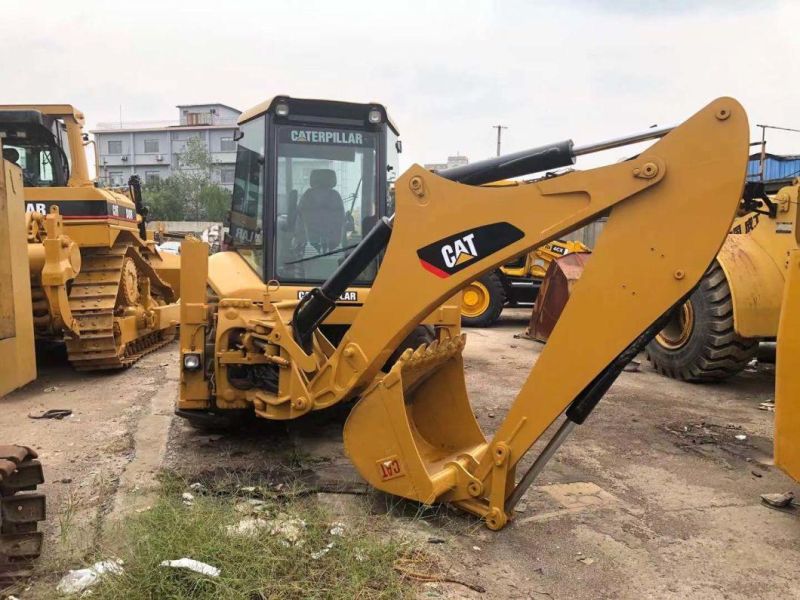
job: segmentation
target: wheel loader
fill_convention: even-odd
[[[22,170],[6,160],[0,160],[0,281],[3,285],[0,295],[0,354],[4,358],[0,363],[0,410],[3,396],[35,379],[36,371],[31,293],[24,214]],[[31,574],[33,560],[41,553],[42,533],[37,530],[37,523],[45,518],[45,496],[36,492],[37,485],[44,482],[42,467],[34,450],[24,446],[12,444],[5,432],[0,438],[0,594],[8,583]]]
[[[253,286],[208,300],[206,278],[214,278],[205,245],[196,241],[183,242],[181,278],[180,411],[248,408],[264,419],[296,419],[347,401],[355,401],[344,428],[345,451],[362,477],[379,490],[423,503],[447,502],[482,518],[490,529],[504,528],[524,492],[577,423],[583,423],[625,366],[664,326],[666,316],[692,293],[719,250],[735,216],[745,177],[749,130],[745,111],[733,98],[719,98],[675,128],[661,128],[605,142],[577,146],[568,140],[435,173],[414,165],[396,180],[394,214],[381,218],[322,284],[296,300],[277,299],[277,284],[252,278]],[[387,369],[387,360],[421,321],[476,278],[607,213],[609,218],[582,279],[578,281],[560,320],[504,420],[489,440],[480,429],[468,401],[461,353],[466,336],[448,336],[445,329],[436,341],[407,349]],[[573,165],[577,156],[652,139],[659,139],[631,160],[542,179],[523,186],[487,187],[482,184]],[[380,267],[368,296],[342,338],[333,342],[321,329],[340,297],[380,255]],[[559,418],[558,428],[528,471],[517,479],[516,464]],[[247,196],[256,208],[267,202],[264,186],[253,186]],[[576,338],[593,340],[578,353],[573,352]]]
[[[740,211],[720,252],[689,300],[673,313],[666,326],[646,348],[646,354],[656,370],[667,376],[686,381],[701,382],[722,380],[741,371],[756,355],[760,341],[774,340],[777,335],[785,280],[791,252],[797,249],[796,231],[796,210],[800,179],[781,189],[773,197],[766,196],[760,183],[749,183]]]
[[[504,307],[532,306],[536,299],[549,264],[558,257],[575,252],[588,252],[589,248],[581,242],[573,240],[553,240],[545,245],[517,258],[510,262],[470,283],[462,292],[461,319],[462,326],[477,327],[487,327],[493,325],[499,318]]]
[[[78,370],[118,369],[129,366],[141,357],[174,339],[179,319],[177,292],[167,280],[171,277],[176,286],[178,269],[170,257],[162,257],[145,231],[144,214],[138,180],[132,179],[129,194],[97,188],[89,176],[84,148],[83,114],[70,105],[0,105],[0,135],[4,143],[4,158],[20,168],[22,172],[28,258],[31,280],[31,305],[36,340],[64,342],[71,365]]]

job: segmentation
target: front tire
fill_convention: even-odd
[[[676,379],[691,382],[711,382],[724,380],[740,372],[755,356],[758,349],[758,339],[745,338],[737,334],[734,328],[734,319],[731,292],[726,276],[716,259],[703,277],[698,287],[684,304],[673,312],[667,325],[646,347],[647,358],[660,374]]]
[[[496,272],[491,272],[470,283],[462,292],[461,319],[462,326],[471,327],[488,327],[492,325],[498,320],[506,301],[506,296],[504,288],[500,279]]]

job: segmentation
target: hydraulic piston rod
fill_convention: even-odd
[[[604,141],[575,147],[572,139],[484,160],[462,166],[436,171],[441,177],[462,183],[474,185],[480,185],[510,178],[522,176],[553,169],[574,165],[576,157],[662,137],[672,130],[674,126],[655,128]]]

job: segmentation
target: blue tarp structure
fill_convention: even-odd
[[[765,173],[764,178],[765,182],[774,181],[790,181],[796,177],[800,177],[800,155],[788,155],[784,156],[767,153],[765,161]],[[759,171],[760,153],[750,155],[747,174],[747,180],[759,180]]]

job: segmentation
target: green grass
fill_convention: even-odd
[[[394,569],[396,561],[415,552],[410,542],[392,538],[386,519],[364,519],[360,525],[347,524],[344,536],[333,536],[329,532],[333,519],[322,511],[312,498],[299,497],[291,500],[267,499],[262,512],[253,516],[269,520],[281,515],[306,521],[301,544],[285,547],[282,536],[270,534],[269,528],[260,529],[254,537],[231,536],[224,529],[248,516],[236,510],[242,499],[213,488],[205,494],[196,494],[193,506],[184,505],[180,494],[187,489],[181,482],[166,481],[161,496],[149,511],[134,515],[107,532],[97,559],[117,557],[124,561],[124,574],[105,577],[92,590],[92,600],[121,599],[242,599],[251,600],[412,598],[417,586],[402,578]],[[222,573],[216,579],[182,569],[159,567],[161,560],[191,557],[219,568]],[[310,556],[330,543],[334,544],[328,553],[315,560]]]

